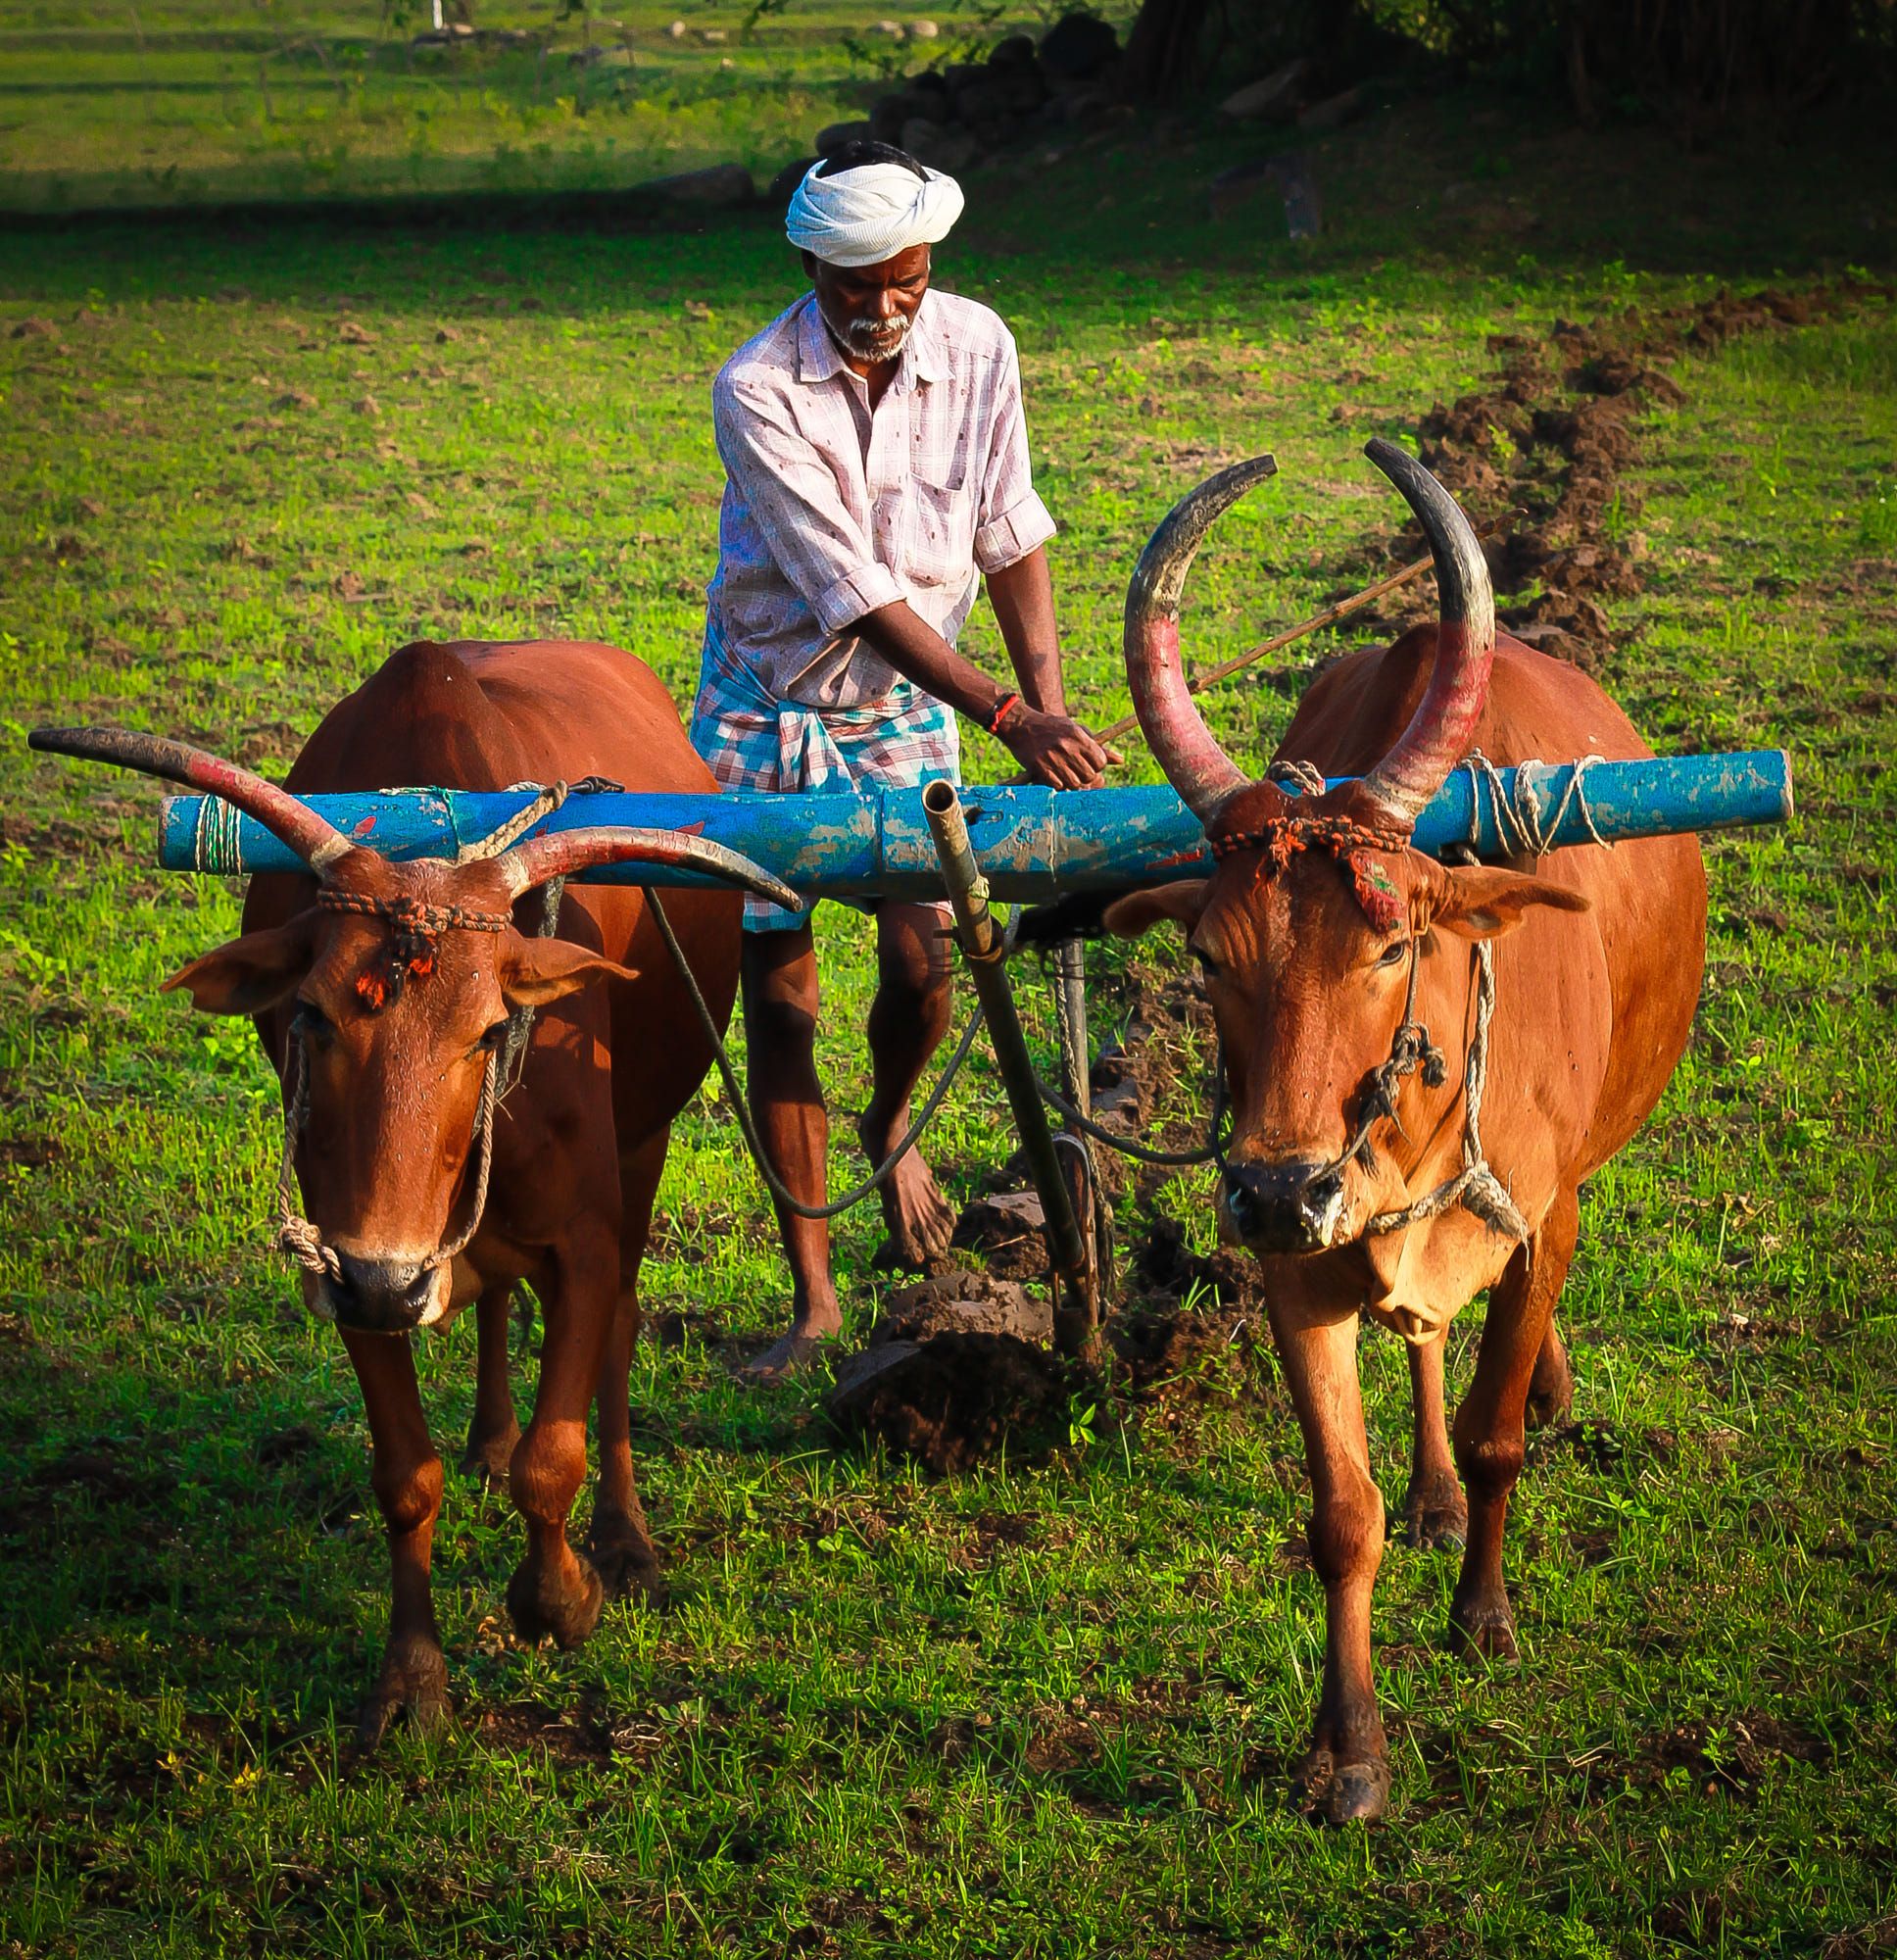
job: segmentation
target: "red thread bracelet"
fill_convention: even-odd
[[[988,734],[997,735],[1002,723],[1013,710],[1021,705],[1021,697],[1018,692],[1011,692],[1002,697],[986,725]]]

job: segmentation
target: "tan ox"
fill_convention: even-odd
[[[1127,661],[1139,718],[1169,779],[1204,824],[1219,865],[1210,879],[1134,895],[1107,909],[1108,927],[1132,934],[1166,916],[1187,927],[1220,1034],[1232,1124],[1222,1171],[1225,1223],[1262,1261],[1273,1332],[1297,1411],[1314,1488],[1313,1562],[1327,1592],[1325,1683],[1304,1776],[1309,1793],[1331,1820],[1380,1816],[1388,1798],[1389,1761],[1372,1681],[1371,1600],[1385,1538],[1385,1509],[1370,1468],[1355,1351],[1363,1313],[1402,1334],[1439,1386],[1442,1336],[1455,1313],[1491,1288],[1473,1384],[1454,1420],[1454,1457],[1468,1491],[1470,1527],[1450,1623],[1465,1650],[1511,1658],[1517,1650],[1502,1568],[1505,1510],[1524,1459],[1525,1404],[1576,1246],[1579,1185],[1627,1142],[1656,1103],[1685,1047],[1705,956],[1705,882],[1695,838],[1558,850],[1514,867],[1448,867],[1409,847],[1411,827],[1463,755],[1478,747],[1494,762],[1651,755],[1615,705],[1580,671],[1496,634],[1486,567],[1469,521],[1441,486],[1402,451],[1380,441],[1368,451],[1417,511],[1436,561],[1442,623],[1336,662],[1308,691],[1279,754],[1361,782],[1312,797],[1249,779],[1217,746],[1184,688],[1177,612],[1186,570],[1208,526],[1268,466],[1238,465],[1181,502],[1146,548],[1127,602]],[[1493,1014],[1482,1043],[1480,947],[1492,945]],[[1481,1158],[1471,1147],[1471,1054],[1481,1098]],[[1433,1449],[1419,1396],[1419,1479]],[[1566,1376],[1555,1348],[1545,1373]]]
[[[796,897],[747,859],[701,839],[638,830],[564,830],[469,862],[393,862],[346,838],[289,793],[365,791],[404,783],[485,790],[601,774],[638,791],[714,791],[666,692],[643,662],[611,647],[566,643],[406,647],[326,716],[281,788],[184,745],[123,730],[38,730],[33,746],[134,767],[221,797],[264,823],[307,861],[311,876],[260,875],[245,901],[245,936],[198,959],[170,980],[206,1011],[255,1015],[284,1087],[306,1217],[289,1220],[284,1243],[303,1259],[306,1301],[337,1328],[359,1376],[373,1443],[372,1482],[389,1536],[394,1595],[386,1653],[361,1727],[371,1743],[399,1710],[424,1725],[447,1714],[446,1668],[430,1598],[430,1554],[444,1479],[419,1401],[409,1336],[479,1301],[479,1387],[469,1461],[509,1481],[529,1541],[507,1596],[520,1634],[576,1645],[594,1630],[605,1592],[653,1587],[658,1566],[633,1482],[626,1381],[639,1320],[636,1282],[672,1123],[712,1059],[642,892],[628,885],[566,888],[553,938],[538,935],[544,886],[589,866],[628,860],[686,864],[789,905]],[[667,903],[685,955],[721,1022],[737,989],[740,918],[736,893],[688,891]],[[533,1418],[518,1432],[507,1380],[507,1304],[521,1280],[534,1286],[546,1329]],[[598,1398],[601,1468],[585,1555],[568,1544],[567,1520],[585,1474],[587,1405]],[[523,1056],[511,1057],[510,1035],[535,1014]],[[509,1060],[519,1060],[518,1083],[500,1101]]]

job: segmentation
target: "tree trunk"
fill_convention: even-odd
[[[1150,103],[1165,101],[1177,95],[1191,78],[1208,8],[1208,0],[1144,0],[1128,35],[1124,57],[1125,91],[1131,100]]]

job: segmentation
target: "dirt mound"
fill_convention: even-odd
[[[1693,306],[1607,314],[1585,323],[1557,318],[1545,336],[1497,334],[1486,343],[1500,363],[1489,386],[1432,409],[1419,425],[1421,458],[1481,522],[1518,509],[1525,516],[1488,546],[1491,573],[1499,595],[1540,587],[1532,601],[1500,609],[1501,622],[1529,643],[1591,670],[1616,642],[1599,598],[1630,598],[1642,588],[1638,569],[1616,542],[1639,510],[1638,492],[1623,475],[1638,450],[1631,419],[1653,404],[1684,401],[1681,389],[1653,364],[1716,349],[1739,334],[1834,316],[1888,290],[1846,280],[1800,294],[1770,289],[1744,297],[1723,292]],[[1415,554],[1421,534],[1411,525],[1392,548],[1399,558]],[[1433,615],[1420,601],[1396,622],[1400,627]]]
[[[1052,1311],[1050,1302],[1028,1294],[1022,1286],[985,1274],[957,1270],[927,1278],[890,1294],[867,1341],[872,1349],[895,1342],[923,1343],[945,1333],[1001,1335],[1045,1347],[1052,1340]]]
[[[1052,1355],[1023,1340],[1003,1333],[939,1333],[921,1344],[894,1339],[840,1362],[835,1387],[825,1398],[825,1411],[841,1433],[853,1440],[876,1439],[939,1476],[969,1470],[1007,1441],[1035,1448],[1063,1437],[1068,1386],[1066,1370]]]

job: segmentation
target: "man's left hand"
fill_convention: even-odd
[[[1101,744],[1086,727],[1066,715],[1042,712],[1023,704],[1008,713],[997,735],[1025,769],[1030,781],[1063,791],[1100,787],[1105,769],[1124,760],[1122,754]]]

